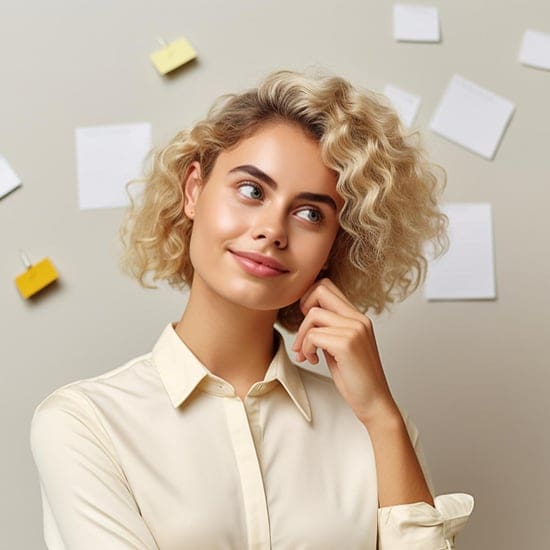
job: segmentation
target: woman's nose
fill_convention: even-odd
[[[273,208],[274,209],[267,209],[261,215],[257,217],[255,227],[253,231],[253,238],[266,241],[270,244],[274,244],[279,248],[286,248],[288,239],[285,223],[285,214]]]

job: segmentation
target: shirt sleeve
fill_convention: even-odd
[[[464,526],[473,510],[474,500],[471,495],[463,493],[448,494],[434,497],[435,492],[433,482],[429,473],[423,447],[416,427],[406,412],[400,408],[404,420],[411,440],[428,485],[431,494],[434,499],[434,506],[422,502],[384,507],[378,509],[378,550],[449,550],[455,548],[456,535]]]
[[[158,550],[154,538],[141,515],[110,438],[99,418],[94,405],[81,392],[63,387],[51,394],[36,407],[31,421],[30,444],[33,457],[39,475],[43,514],[44,539],[48,550]]]

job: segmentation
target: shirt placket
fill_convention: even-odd
[[[238,396],[223,398],[227,418],[227,422],[239,471],[244,502],[248,540],[248,549],[253,550],[269,550],[271,547],[269,521],[265,491],[261,469],[252,432],[244,402]]]

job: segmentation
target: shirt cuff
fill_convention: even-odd
[[[434,507],[424,502],[383,507],[378,509],[378,550],[446,550],[455,548],[455,536],[464,526],[474,507],[474,499],[470,494],[456,493],[438,496],[434,498]]]

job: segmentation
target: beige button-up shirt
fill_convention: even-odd
[[[98,376],[73,382],[55,390],[36,407],[31,424],[30,443],[40,482],[45,543],[50,550],[210,550],[402,549],[435,550],[453,547],[454,538],[473,509],[473,498],[464,494],[443,495],[435,498],[435,508],[423,502],[378,509],[376,469],[369,433],[339,393],[330,377],[301,368],[288,358],[283,338],[262,382],[254,383],[243,401],[234,394],[231,384],[207,370],[177,335],[172,322],[162,332],[151,353],[136,358],[115,369]],[[403,414],[413,443],[432,489],[415,425]]]

